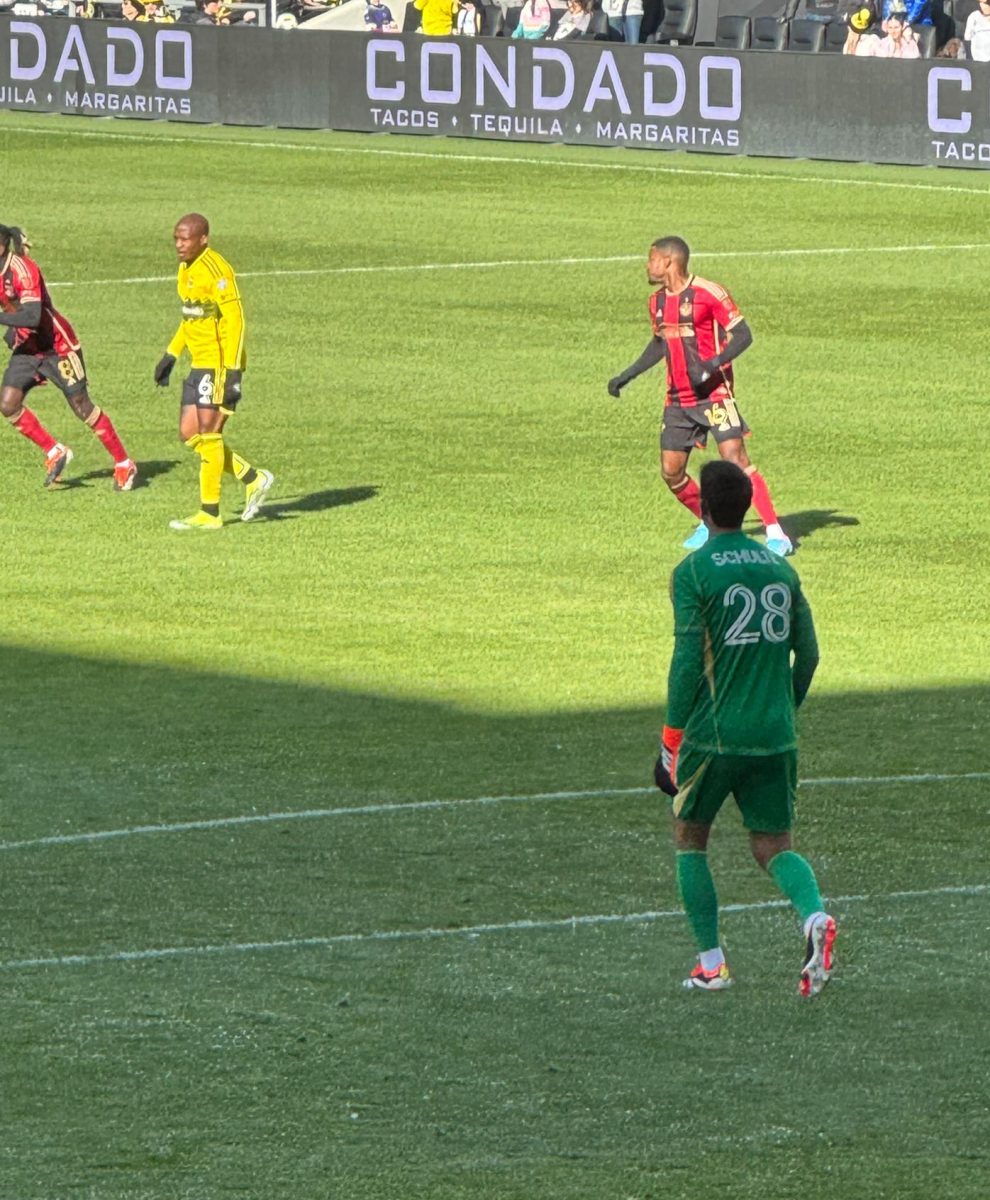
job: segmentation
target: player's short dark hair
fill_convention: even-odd
[[[666,236],[655,240],[652,244],[652,248],[680,259],[686,267],[689,260],[690,254],[689,246],[682,238],[675,236]]]
[[[734,463],[724,460],[713,460],[703,466],[699,477],[702,506],[714,524],[723,529],[739,529],[752,502],[752,483],[744,471]]]

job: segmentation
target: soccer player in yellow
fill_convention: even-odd
[[[181,324],[154,372],[155,384],[166,387],[178,357],[185,348],[190,353],[191,369],[183,383],[179,425],[180,439],[200,456],[200,510],[188,518],[170,521],[170,527],[177,530],[220,530],[223,524],[220,514],[221,477],[226,471],[245,484],[246,498],[241,520],[252,520],[275,482],[271,472],[255,468],[224,444],[223,427],[240,400],[242,375],[246,365],[243,309],[234,271],[225,259],[209,246],[209,224],[205,217],[195,212],[183,216],[173,229],[174,244],[179,261],[177,287],[182,307]]]

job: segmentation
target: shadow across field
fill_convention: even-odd
[[[0,1195],[51,1200],[50,1178],[67,1178],[94,1200],[148,1197],[326,1195],[325,1178],[346,1178],[351,1200],[521,1200],[619,1195],[683,1199],[696,1194],[698,1170],[738,1200],[825,1199],[873,1192],[913,1200],[944,1194],[978,1200],[986,1070],[982,1013],[965,987],[974,961],[955,947],[978,943],[985,897],[925,893],[986,880],[984,784],[858,785],[849,777],[985,770],[990,686],[815,696],[807,702],[802,777],[844,780],[801,791],[799,836],[835,893],[875,899],[843,907],[842,974],[815,1008],[799,1007],[792,987],[797,930],[789,915],[764,909],[774,890],[748,859],[736,818],[727,814],[711,849],[723,898],[759,907],[726,920],[739,985],[729,997],[685,997],[677,982],[692,950],[683,921],[578,924],[581,914],[632,914],[677,907],[664,805],[648,784],[660,709],[481,713],[430,700],[57,655],[0,646],[0,842],[187,822],[201,825],[0,850],[1,963],[70,952],[96,956],[80,962],[5,970]],[[698,1090],[698,1046],[722,1066],[726,1088]],[[161,947],[224,951],[112,962],[103,955]],[[423,936],[487,924],[478,935]],[[939,1022],[958,1036],[931,1041]]]
[[[297,517],[309,513],[317,513],[374,499],[379,493],[379,485],[364,485],[349,488],[335,489],[327,489],[284,500],[275,499],[263,506],[258,518],[271,521]]]
[[[820,529],[832,527],[846,527],[857,526],[861,523],[857,517],[843,515],[837,510],[818,510],[801,511],[780,516],[780,523],[793,542],[796,549],[807,539]],[[765,532],[763,524],[757,522],[747,528],[747,532],[756,534]]]
[[[663,697],[655,707],[518,714],[471,711],[433,699],[407,699],[259,678],[244,678],[52,654],[4,645],[0,649],[0,797],[0,840],[44,835],[55,827],[100,828],[110,820],[109,810],[123,803],[134,821],[179,820],[236,813],[263,804],[289,809],[339,802],[383,802],[484,795],[636,787],[650,780]],[[985,730],[990,724],[990,685],[979,687],[829,694],[812,691],[802,713],[802,777],[975,771],[987,768]],[[217,724],[197,722],[202,713],[219,715]]]
[[[149,486],[152,480],[167,474],[179,465],[179,460],[149,460],[137,462],[139,474],[133,486],[133,491]],[[113,478],[113,467],[109,467],[90,471],[65,479],[58,485],[60,489],[69,489],[88,486],[95,481],[107,481]]]

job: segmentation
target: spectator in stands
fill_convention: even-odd
[[[567,6],[552,35],[552,40],[565,40],[581,36],[587,32],[591,21],[591,6],[592,0],[567,0]]]
[[[886,36],[881,39],[876,49],[875,57],[883,58],[920,59],[920,49],[915,35],[908,22],[906,9],[892,5],[887,18],[883,25]]]
[[[634,44],[639,42],[644,10],[643,0],[603,0],[602,7],[607,16],[610,29],[623,41]]]
[[[936,52],[935,57],[939,58],[960,59],[967,59],[965,45],[962,39],[958,38],[951,38],[941,47]]]
[[[884,0],[882,14],[885,21],[895,12],[901,11],[905,14],[904,20],[908,25],[921,24],[933,25],[932,0]]]
[[[121,15],[123,19],[129,22],[139,22],[147,20],[145,13],[145,7],[141,0],[122,0],[121,5]]]
[[[398,32],[398,26],[389,7],[381,0],[366,0],[366,10],[364,14],[364,21],[371,33]]]
[[[149,22],[166,24],[175,23],[175,15],[166,8],[165,5],[158,0],[145,0],[145,20]]]
[[[244,11],[243,15],[237,14],[217,0],[196,0],[196,5],[199,15],[195,20],[195,24],[206,24],[228,26],[232,24],[249,24],[257,21],[257,13],[253,9]]]
[[[864,57],[875,57],[880,38],[877,32],[875,11],[867,4],[848,13],[847,22],[848,31],[842,54]]]
[[[461,5],[457,13],[455,24],[455,33],[460,36],[474,37],[480,33],[482,16],[481,9],[481,0],[461,0]]]
[[[544,37],[549,31],[552,15],[552,11],[548,0],[525,0],[516,26],[512,33],[512,38],[537,39]]]
[[[94,0],[84,0],[84,2],[74,4],[74,17],[77,19],[92,19],[95,15],[95,5]]]
[[[965,40],[970,45],[970,55],[974,61],[990,61],[990,3],[985,0],[980,0],[978,8],[971,13],[967,19],[963,35]]]
[[[414,7],[422,12],[421,31],[426,36],[449,36],[453,33],[454,20],[459,6],[457,0],[414,0]]]

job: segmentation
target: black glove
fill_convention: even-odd
[[[234,408],[241,398],[241,388],[242,372],[238,370],[228,370],[225,372],[223,398],[223,404]]]
[[[692,363],[686,367],[692,386],[699,387],[709,382],[719,369],[719,364],[715,359],[709,359],[696,364]]]
[[[619,398],[622,388],[628,384],[629,380],[625,375],[619,375],[609,380],[607,386],[608,394],[614,398]]]
[[[171,373],[177,360],[173,354],[166,353],[158,363],[154,370],[154,379],[156,384],[160,387],[164,387],[168,386]]]
[[[664,756],[662,753],[657,759],[654,768],[654,781],[658,789],[659,789],[667,795],[673,797],[677,795],[678,789],[672,779],[668,768],[664,762]]]

